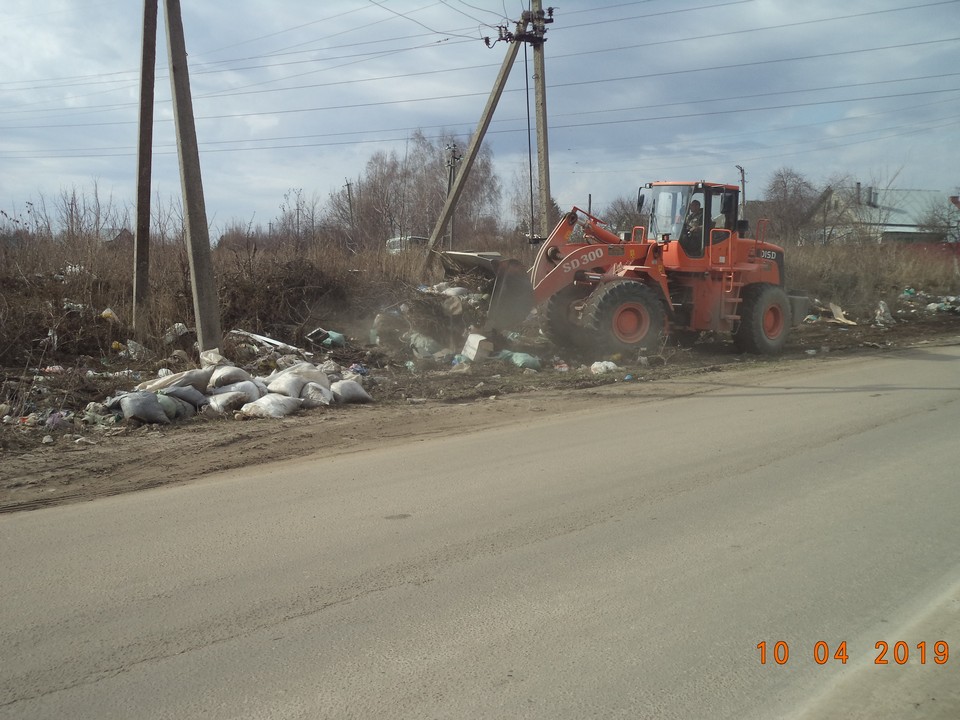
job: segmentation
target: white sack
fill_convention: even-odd
[[[358,382],[351,380],[343,380],[332,383],[331,390],[336,400],[342,403],[367,403],[374,400]]]
[[[210,388],[218,388],[237,383],[251,380],[251,375],[241,368],[230,365],[221,365],[214,368],[209,384]]]
[[[240,392],[246,397],[246,402],[254,402],[265,394],[261,392],[260,387],[252,381],[248,380],[249,381],[239,382],[210,390],[210,394],[214,396],[226,393]]]
[[[303,401],[299,398],[292,398],[275,393],[269,393],[256,401],[243,405],[240,410],[241,414],[252,417],[282,418],[298,410],[302,405]]]
[[[334,397],[332,391],[318,383],[308,382],[303,387],[300,394],[305,409],[311,409],[323,406],[328,406],[334,402]]]

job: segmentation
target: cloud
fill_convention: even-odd
[[[822,0],[789,5],[773,0],[707,0],[688,6],[662,0],[639,2],[572,0],[556,10],[546,45],[552,188],[561,206],[633,196],[641,182],[668,177],[736,181],[736,164],[745,165],[755,195],[778,167],[790,166],[815,183],[841,171],[857,178],[890,171],[899,185],[950,192],[960,183],[947,151],[960,145],[959,2],[858,0],[840,5]],[[466,135],[475,127],[506,52],[505,42],[488,49],[480,37],[497,38],[505,7],[502,2],[350,0],[310,7],[294,0],[263,3],[241,0],[228,4],[184,3],[183,13],[208,213],[219,222],[273,218],[290,187],[322,196],[361,173],[368,157],[378,150],[401,152],[417,127],[430,137],[446,130]],[[0,61],[0,208],[21,204],[35,194],[56,195],[63,187],[91,182],[131,205],[134,193],[142,4],[118,1],[87,4],[53,0],[11,1],[0,14],[5,51]],[[527,112],[532,60],[521,49],[487,139],[504,182],[527,165]],[[156,98],[154,190],[160,194],[179,195],[161,2]]]

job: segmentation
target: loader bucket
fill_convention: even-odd
[[[498,252],[472,252],[446,251],[438,253],[445,271],[449,274],[469,272],[479,272],[494,279],[484,330],[507,330],[516,328],[525,320],[534,306],[534,293],[527,271],[519,260],[503,258]]]
[[[496,267],[496,278],[492,291],[485,329],[490,330],[505,330],[517,328],[527,317],[535,305],[533,288],[526,270],[518,260],[500,260]]]

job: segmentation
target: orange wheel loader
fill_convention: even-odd
[[[771,355],[782,351],[790,328],[807,315],[808,297],[785,290],[784,249],[763,240],[766,223],[761,220],[756,238],[748,238],[748,223],[739,216],[739,187],[707,182],[663,182],[645,184],[638,197],[638,210],[648,213],[648,226],[638,226],[620,236],[611,231],[601,220],[576,207],[566,214],[543,243],[529,271],[516,260],[504,260],[494,253],[443,253],[446,268],[486,267],[496,275],[486,329],[511,329],[526,317],[534,305],[540,307],[542,332],[557,345],[603,352],[656,350],[668,335],[681,342],[696,337],[701,331],[730,332],[739,351]]]

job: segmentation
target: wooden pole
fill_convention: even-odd
[[[158,0],[144,0],[139,117],[136,216],[134,256],[133,305],[132,324],[135,334],[142,339],[147,330],[147,301],[149,294],[149,258],[150,242],[152,151],[153,132]]]
[[[217,293],[211,259],[209,235],[204,200],[195,125],[189,81],[187,58],[179,0],[164,0],[172,92],[182,189],[186,220],[186,240],[188,245],[191,277],[199,347],[201,351],[218,348],[222,340]]]

